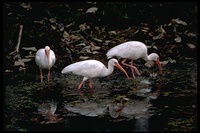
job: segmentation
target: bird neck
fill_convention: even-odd
[[[106,68],[104,74],[103,72],[103,76],[107,76],[111,74],[113,72],[114,68],[114,66],[109,64],[108,63],[108,68]]]
[[[144,57],[142,58],[146,61],[150,60],[150,56],[146,53]]]
[[[50,54],[50,50],[45,50],[46,57],[47,65],[48,63],[48,68],[50,68],[50,64],[49,60],[50,56],[49,58]]]
[[[155,61],[155,57],[156,53],[152,53],[147,56],[147,61]]]

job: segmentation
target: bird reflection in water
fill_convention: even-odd
[[[57,102],[52,100],[51,102],[49,101],[48,100],[45,104],[44,102],[41,104],[40,105],[38,108],[38,114],[40,114],[45,117],[43,118],[46,120],[45,124],[54,123],[55,123],[59,122],[63,120],[63,118],[59,118],[58,115],[55,114],[57,107]]]

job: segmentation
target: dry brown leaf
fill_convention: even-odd
[[[157,36],[153,36],[153,40],[161,39],[163,37],[163,33],[162,33]]]
[[[100,52],[96,51],[93,51],[92,54],[98,54]]]
[[[96,40],[98,42],[103,42],[103,40],[95,38],[93,39]]]
[[[145,32],[149,31],[149,28],[148,27],[142,27],[142,30],[147,31]]]
[[[85,60],[90,58],[87,56],[80,56],[79,58]]]
[[[51,26],[54,31],[55,29],[56,31],[57,27],[52,25]]]
[[[86,46],[86,44],[84,43],[80,43],[80,44],[75,45],[77,46]]]
[[[34,21],[34,23],[44,24],[44,20],[40,20],[42,21]]]
[[[64,31],[64,26],[61,26],[59,30],[62,31]]]
[[[105,43],[105,45],[107,45],[112,41],[110,40],[106,40]]]
[[[180,43],[182,40],[180,36],[177,36],[174,40],[178,43]]]
[[[92,51],[96,50],[100,50],[101,47],[93,45],[92,43],[91,45],[91,49]]]
[[[5,72],[13,72],[13,70],[5,70]]]
[[[48,20],[52,23],[56,23],[56,19],[55,18],[51,18]]]
[[[90,29],[90,25],[89,27],[86,23],[79,25],[80,30],[83,31],[87,29]]]
[[[188,46],[188,47],[192,49],[196,48],[196,46],[190,43],[186,45]]]
[[[71,23],[65,26],[66,28],[67,26],[67,28],[72,26],[76,23],[72,22],[74,23]]]
[[[65,30],[63,33],[63,38],[67,40],[70,40],[70,36]]]
[[[162,25],[157,29],[155,30],[158,32],[162,32],[160,33],[166,34],[166,31],[164,30]]]
[[[30,4],[32,2],[30,2],[26,4],[25,3],[21,3],[20,6],[21,6],[27,10],[33,9],[32,8]]]
[[[90,8],[85,12],[88,13],[94,13],[99,9],[96,7],[92,7]]]
[[[164,66],[170,62],[168,61],[160,61],[160,63],[163,67]]]
[[[187,23],[181,20],[180,21],[178,17],[177,19],[174,19],[170,20],[174,23],[181,24],[184,26],[188,25],[187,24]]]
[[[17,59],[19,60],[14,62],[14,66],[21,66],[19,65],[24,66],[25,66],[24,61],[23,63],[22,59]]]
[[[176,63],[176,60],[172,59],[169,59],[169,62],[173,64],[174,63]]]
[[[150,67],[149,68],[154,66],[156,64],[152,61],[147,61],[145,64],[146,67]]]
[[[109,31],[108,33],[112,35],[112,34],[115,35],[118,33],[115,31]]]
[[[24,62],[28,62],[32,60],[33,59],[28,59],[30,58],[26,59],[20,59]]]
[[[36,51],[38,50],[34,47],[22,47],[22,49],[27,50]]]
[[[193,33],[188,33],[187,36],[190,37],[195,37],[197,35]]]

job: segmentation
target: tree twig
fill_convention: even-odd
[[[19,52],[19,48],[21,40],[22,33],[23,27],[23,25],[20,25],[19,36],[18,37],[18,41],[14,51],[9,54],[11,55],[15,53],[15,52],[18,53]]]
[[[18,38],[18,42],[16,48],[17,54],[19,52],[19,48],[21,40],[22,33],[23,27],[23,25],[20,25],[19,35]]]

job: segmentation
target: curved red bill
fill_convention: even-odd
[[[156,62],[157,65],[159,70],[159,74],[161,75],[162,73],[162,69],[159,59],[159,57]]]
[[[122,67],[119,63],[116,62],[115,65],[117,67],[123,72],[124,72],[127,77],[128,79],[129,77],[127,73]]]

